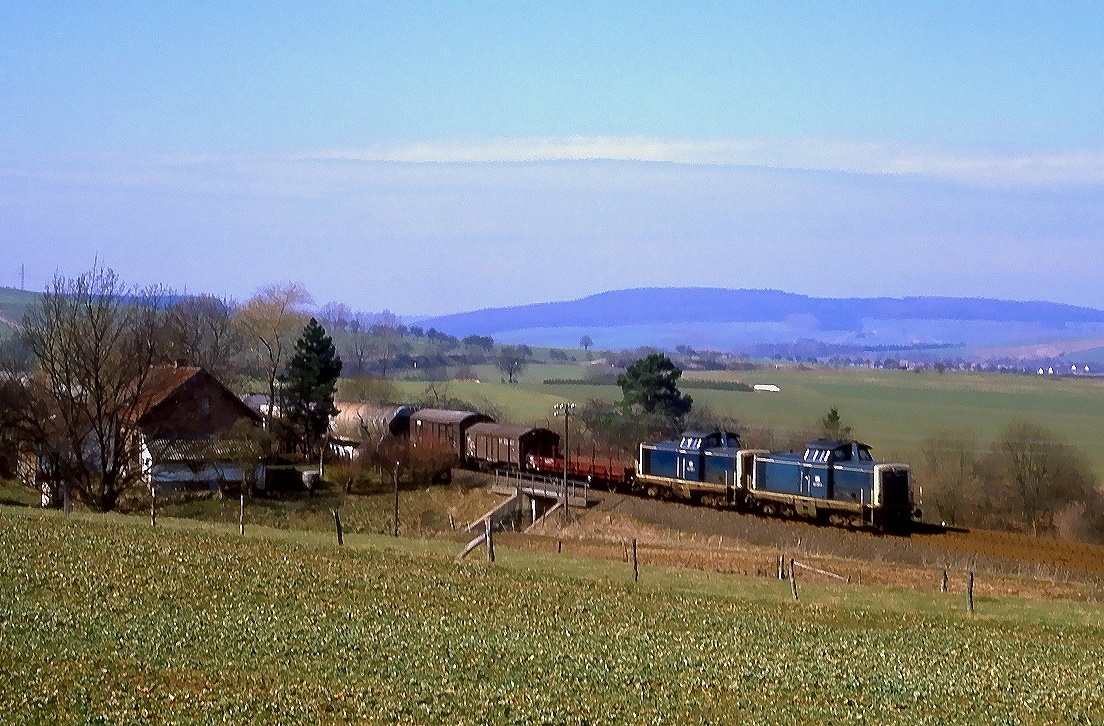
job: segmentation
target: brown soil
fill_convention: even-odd
[[[1096,600],[1104,586],[1104,547],[1014,534],[982,531],[894,536],[844,530],[797,521],[779,520],[615,494],[598,494],[598,503],[565,526],[559,518],[539,526],[529,535],[506,535],[502,544],[523,549],[554,552],[561,541],[563,552],[578,556],[627,561],[631,540],[638,540],[638,560],[643,564],[671,566],[764,577],[777,577],[779,555],[836,574],[854,584],[875,584],[914,590],[939,591],[944,568],[948,571],[948,590],[963,592],[968,571],[975,572],[975,592],[979,595],[1012,595],[1042,599]],[[802,579],[832,581],[836,579],[798,568]]]

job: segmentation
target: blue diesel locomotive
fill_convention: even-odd
[[[906,464],[877,463],[870,454],[870,447],[855,441],[818,440],[809,443],[803,453],[771,453],[766,451],[742,449],[737,434],[723,431],[688,431],[679,440],[640,445],[636,470],[635,485],[652,497],[668,496],[744,511],[758,511],[766,515],[805,518],[853,528],[867,527],[882,530],[903,530],[921,516],[913,497],[910,468]]]

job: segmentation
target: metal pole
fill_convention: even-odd
[[[565,442],[564,472],[563,477],[564,505],[565,520],[570,521],[568,486],[568,474],[570,451],[570,430],[569,425],[570,409],[565,405],[564,410],[565,434],[564,438]]]
[[[565,424],[564,427],[564,466],[562,486],[564,517],[568,522],[570,518],[568,484],[568,475],[570,451],[570,432],[569,423],[571,412],[577,405],[566,401],[555,405],[554,416],[563,415]]]

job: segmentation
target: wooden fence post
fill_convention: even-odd
[[[562,551],[562,540],[558,540],[557,543],[557,554],[560,554]]]
[[[343,545],[343,532],[339,512],[335,507],[332,511],[335,524],[338,546]]]
[[[151,527],[156,527],[156,508],[157,504],[156,499],[156,487],[151,485],[151,506],[150,511]]]
[[[244,536],[244,520],[245,504],[245,500],[244,489],[240,494],[239,517],[239,533]]]
[[[967,590],[966,594],[967,610],[970,614],[974,612],[973,592],[974,584],[974,575],[973,571],[968,572],[967,585]]]
[[[632,543],[632,552],[633,568],[634,582],[637,582],[639,577],[638,563],[637,550],[637,542],[636,538],[633,538]]]
[[[393,536],[398,538],[399,532],[399,462],[396,462],[393,474],[394,504],[393,511],[393,524],[394,522]]]
[[[946,593],[948,588],[948,573],[946,569],[944,569],[942,575],[940,590],[941,593]]]
[[[493,540],[493,526],[492,519],[489,515],[485,520],[486,530],[486,538],[487,560],[492,563],[495,561],[494,545]]]
[[[67,480],[63,486],[63,510],[66,517],[71,513],[71,487]]]
[[[777,568],[777,577],[779,580],[783,580],[786,578],[785,565],[785,561],[784,554],[780,553],[778,557]]]
[[[799,599],[794,566],[794,561],[791,557],[789,572],[789,578],[793,599],[796,603]]]

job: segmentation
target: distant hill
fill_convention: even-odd
[[[0,287],[0,332],[9,331],[20,323],[27,308],[37,297],[37,293],[6,287]]]
[[[1104,310],[1047,302],[1024,302],[975,298],[931,297],[879,298],[818,298],[772,290],[734,290],[714,288],[641,288],[602,293],[576,300],[480,310],[430,318],[418,323],[425,328],[433,327],[458,336],[477,334],[538,344],[576,346],[582,334],[590,335],[597,347],[672,346],[679,343],[724,349],[766,342],[811,339],[859,345],[932,344],[995,345],[1073,339],[1104,335]]]

